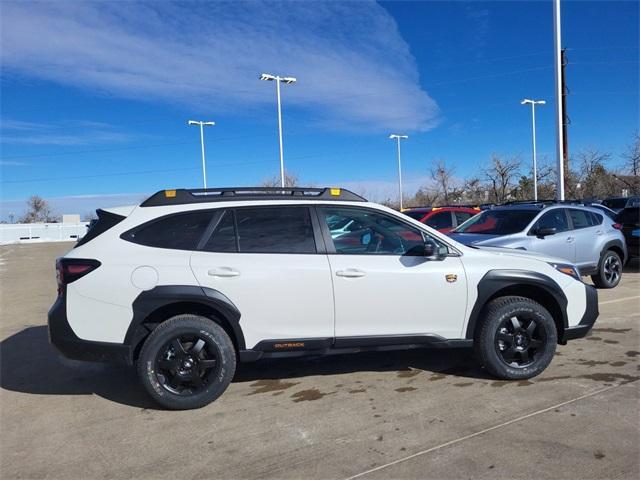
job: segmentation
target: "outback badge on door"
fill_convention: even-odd
[[[445,276],[446,280],[448,283],[452,283],[457,281],[457,275],[455,274],[446,274]]]

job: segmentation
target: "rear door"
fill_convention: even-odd
[[[531,237],[530,250],[546,254],[550,256],[562,258],[570,262],[575,262],[575,237],[570,230],[566,209],[562,208],[555,208],[545,212],[534,225],[529,234]],[[535,235],[535,232],[544,228],[555,228],[557,233],[540,238]]]
[[[575,240],[575,263],[578,268],[582,270],[593,268],[597,266],[600,254],[598,250],[602,244],[600,237],[605,234],[605,230],[602,224],[603,220],[602,215],[580,209],[573,208],[569,208],[568,211],[571,222],[571,233]]]
[[[333,291],[329,264],[326,255],[318,250],[310,209],[306,206],[261,206],[226,209],[212,233],[200,251],[194,252],[191,257],[191,267],[201,286],[218,290],[230,299],[241,312],[240,323],[248,349],[263,340],[330,338],[334,335]]]

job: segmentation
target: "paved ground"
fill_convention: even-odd
[[[148,400],[130,369],[74,362],[60,358],[48,344],[44,317],[55,296],[53,259],[71,247],[68,243],[1,247],[0,252],[1,309],[0,472],[1,478],[336,478],[583,478],[640,478],[639,378],[640,342],[640,276],[637,265],[628,268],[622,284],[612,291],[601,291],[600,318],[591,336],[560,347],[557,358],[543,375],[530,381],[510,383],[491,380],[476,366],[467,350],[363,354],[291,361],[260,362],[241,369],[228,391],[215,403],[199,411],[173,412],[159,410]]]

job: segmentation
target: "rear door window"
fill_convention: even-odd
[[[456,221],[456,225],[460,225],[473,216],[473,214],[465,212],[454,212],[454,214]]]
[[[122,238],[131,242],[151,247],[184,250],[196,250],[197,246],[212,218],[212,211],[196,211],[192,212],[177,214],[161,218],[124,233]]]
[[[424,223],[429,226],[437,230],[442,229],[449,228],[453,227],[451,212],[446,211],[436,213],[428,217]]]
[[[232,210],[228,210],[223,213],[222,217],[218,222],[211,236],[205,244],[203,250],[211,252],[219,252],[224,253],[233,252],[237,252],[237,239],[235,227],[234,214]]]
[[[305,207],[287,207],[239,208],[235,210],[236,222],[236,230],[239,252],[244,253],[288,253],[309,254],[317,252],[309,209]]]
[[[593,226],[592,220],[588,212],[584,210],[573,209],[569,209],[569,214],[573,225],[573,229],[578,229],[587,228]]]

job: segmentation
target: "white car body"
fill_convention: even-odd
[[[252,360],[280,350],[290,352],[322,338],[324,346],[363,347],[369,345],[390,345],[411,343],[453,345],[457,342],[467,345],[473,340],[473,322],[478,321],[483,301],[481,284],[490,272],[496,282],[522,294],[541,291],[541,281],[553,286],[555,293],[566,300],[566,306],[548,307],[559,326],[559,342],[585,335],[597,317],[597,298],[594,317],[588,311],[594,307],[595,290],[553,266],[567,261],[510,249],[467,247],[419,222],[386,207],[368,202],[276,199],[252,200],[235,199],[173,205],[168,197],[166,204],[155,206],[133,206],[106,210],[124,218],[103,233],[67,253],[63,260],[96,259],[101,266],[64,287],[63,298],[50,311],[51,339],[64,354],[74,358],[107,359],[113,357],[134,363],[136,349],[145,336],[133,330],[153,315],[147,307],[136,307],[136,302],[153,303],[153,295],[160,287],[218,291],[240,314],[237,321],[243,340],[236,339],[241,360]],[[315,253],[217,253],[200,250],[177,250],[146,246],[122,239],[121,235],[151,220],[185,211],[236,209],[257,206],[351,207],[388,215],[448,247],[449,254],[436,259],[417,256],[395,255]],[[170,301],[161,300],[156,305],[166,309]],[[199,302],[189,294],[189,302]],[[186,301],[177,297],[175,304]]]

